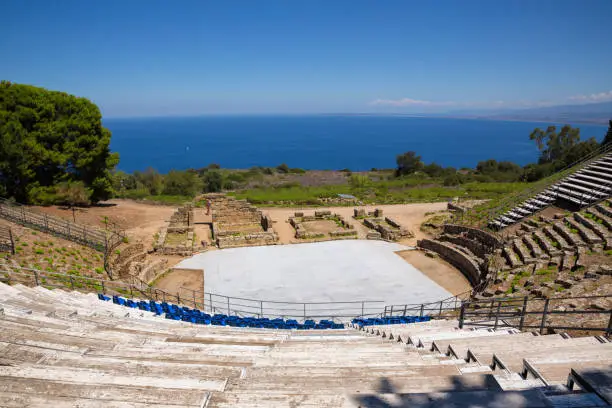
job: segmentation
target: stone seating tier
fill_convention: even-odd
[[[100,301],[95,294],[0,284],[0,406],[5,407],[200,407],[335,407],[394,406],[426,407],[511,406],[532,407],[609,406],[609,394],[598,378],[608,378],[611,344],[592,338],[579,339],[561,338],[557,335],[535,336],[506,329],[497,331],[458,329],[456,321],[436,320],[415,323],[368,326],[363,329],[291,330],[199,325],[160,317],[151,312]],[[451,345],[462,343],[467,350],[494,342],[494,356],[508,365],[502,368],[489,362],[471,362],[418,346],[441,342]],[[397,333],[397,339],[406,337],[419,344],[409,344],[366,332]],[[577,391],[564,387],[569,370],[575,373]],[[532,370],[527,379],[522,375],[527,366]]]

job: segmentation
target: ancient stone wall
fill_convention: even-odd
[[[273,223],[271,218],[265,215],[258,209],[250,204],[245,200],[238,200],[233,197],[227,196],[223,194],[207,194],[201,198],[211,200],[212,210],[212,226],[214,239],[220,248],[277,244],[278,238],[272,227]]]
[[[193,254],[194,242],[194,225],[193,227],[194,213],[193,207],[190,203],[186,205],[178,208],[170,217],[168,225],[160,229],[158,238],[154,245],[154,250],[158,253],[166,255],[173,255],[188,256]],[[176,242],[177,238],[182,238],[181,235],[185,236],[181,242]]]
[[[397,241],[403,238],[409,238],[414,237],[414,234],[410,231],[404,228],[395,220],[389,217],[382,218],[382,210],[376,210],[372,213],[369,213],[370,218],[364,218],[363,222],[365,226],[379,233],[383,240]],[[372,217],[376,214],[380,214],[380,217]]]
[[[302,212],[295,212],[293,217],[289,217],[289,223],[292,225],[296,232],[295,237],[301,239],[313,239],[324,238],[326,234],[318,232],[309,231],[304,223],[315,221],[327,220],[339,223],[341,225],[335,230],[328,232],[329,237],[337,239],[348,238],[353,238],[357,236],[357,232],[352,224],[348,223],[340,214],[332,214],[332,212],[327,210],[321,210],[319,211],[315,211],[314,215],[306,215]]]
[[[432,251],[440,255],[440,257],[450,263],[463,273],[472,286],[477,286],[481,281],[482,275],[478,263],[474,260],[465,254],[449,245],[437,241],[426,239],[422,239],[417,242],[417,246],[424,249]]]
[[[444,224],[444,233],[456,235],[461,234],[466,234],[469,238],[478,240],[489,247],[494,248],[498,248],[502,246],[502,241],[494,235],[485,231],[478,229],[459,225],[449,224]]]

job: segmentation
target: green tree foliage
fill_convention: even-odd
[[[63,182],[82,182],[85,189],[91,191],[90,200],[95,202],[109,198],[112,194],[111,171],[118,162],[118,155],[109,151],[111,133],[101,125],[101,115],[98,107],[86,99],[37,87],[0,81],[0,186],[0,193],[13,197],[19,201],[37,202],[42,196],[53,202],[56,186]]]
[[[219,171],[209,171],[204,174],[203,178],[204,186],[204,192],[219,192],[222,190],[224,181],[222,176]]]
[[[194,196],[202,191],[203,185],[201,178],[198,176],[197,172],[193,170],[181,171],[172,170],[164,177],[164,185],[163,194],[168,195],[173,195]]]
[[[402,175],[406,175],[414,173],[423,169],[424,165],[421,159],[421,156],[419,156],[413,151],[409,151],[397,156],[396,161],[397,165],[396,174],[401,176]]]
[[[88,205],[90,201],[91,190],[86,188],[82,181],[76,181],[70,182],[61,182],[57,187],[57,192],[56,194],[61,203],[68,205],[71,207]]]
[[[612,120],[609,120],[609,127],[605,137],[604,138],[603,142],[602,140],[602,145],[606,146],[607,145],[612,144]]]
[[[287,164],[285,163],[283,163],[276,167],[276,168],[279,173],[283,173],[284,174],[289,173],[289,169],[290,170]]]
[[[565,154],[580,142],[580,128],[573,128],[569,125],[564,125],[559,133],[556,126],[550,126],[544,131],[537,127],[530,135],[530,139],[535,141],[540,153],[539,164],[554,162],[556,160],[562,159]]]

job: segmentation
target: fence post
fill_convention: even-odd
[[[35,284],[37,286],[39,286],[39,282],[38,271],[36,270],[34,270]]]
[[[303,317],[305,321],[306,319],[306,303],[304,303],[303,306]]]
[[[463,327],[465,311],[466,303],[462,302],[460,311],[459,320],[459,328],[462,329]]]
[[[162,290],[162,299],[165,304],[166,302],[166,292]]]
[[[12,255],[15,255],[16,253],[14,239],[12,233],[12,231],[9,227],[9,236],[11,244],[11,251]]]
[[[178,291],[176,295],[177,300],[177,304],[178,304],[182,303],[180,301],[180,294]]]
[[[393,317],[393,310],[394,306],[392,305],[391,304],[390,311],[390,317]]]
[[[519,330],[523,331],[522,330],[524,323],[526,311],[528,300],[528,296],[525,296],[524,299],[523,304],[519,326]]]
[[[263,300],[260,300],[260,313],[262,319],[264,317],[263,310]]]
[[[74,290],[74,283],[73,278],[74,277],[70,276],[71,289]]]
[[[210,309],[211,313],[213,313],[214,312],[213,307],[212,293],[209,293]]]
[[[501,301],[498,301],[497,309],[495,317],[494,331],[495,330],[497,329],[499,317],[501,305]]]
[[[545,301],[540,328],[540,334],[543,334],[544,331],[545,321],[548,310],[549,303],[550,299],[548,297]]]
[[[363,318],[364,314],[364,309],[365,311],[364,304],[365,303],[363,300],[361,303],[361,315]]]
[[[404,305],[403,315],[405,318],[407,311],[407,304]]]
[[[490,305],[489,308],[489,312],[488,319],[489,321],[492,317],[493,310],[494,300],[492,300]]]
[[[195,290],[192,291],[193,295],[193,299],[194,309],[197,309],[196,299]]]
[[[102,293],[104,294],[106,292],[105,287],[104,281],[102,280],[100,280],[101,287],[102,289]]]
[[[227,300],[227,313],[229,317],[230,314],[230,300],[229,296],[226,296]]]
[[[423,317],[424,311],[424,304],[421,304],[420,313],[420,317]]]
[[[443,306],[443,301],[440,301],[439,316],[440,317],[441,317]]]

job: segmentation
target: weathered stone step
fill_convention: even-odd
[[[595,206],[596,209],[603,214],[611,218],[612,218],[612,206],[609,205],[610,200],[607,200],[607,201],[600,203],[596,205]]]
[[[586,209],[586,213],[590,214],[600,220],[602,225],[612,234],[612,217],[610,217],[601,212],[594,207],[591,207]]]
[[[67,382],[26,378],[2,377],[0,381],[0,393],[15,395],[23,394],[38,398],[45,398],[48,402],[47,407],[56,406],[51,402],[54,398],[59,397],[79,399],[87,399],[97,403],[97,406],[110,406],[106,404],[122,402],[127,403],[150,404],[154,405],[163,404],[178,406],[200,407],[203,397],[202,391],[185,389],[160,389],[149,387],[134,387],[119,385],[93,384],[76,384]],[[2,394],[0,394],[0,406],[4,406],[2,402]],[[84,405],[73,405],[80,407]]]
[[[582,239],[582,240],[591,245],[601,244],[603,241],[601,237],[594,233],[591,229],[587,228],[582,224],[571,217],[567,217],[563,220],[573,228],[577,230],[579,235]]]
[[[575,221],[580,224],[591,230],[595,234],[602,239],[602,241],[611,236],[612,236],[612,232],[609,231],[603,226],[597,222],[590,218],[588,218],[577,212],[573,214],[573,216]]]
[[[559,244],[560,248],[559,249],[563,251],[567,250],[571,250],[573,247],[566,241],[564,237],[557,233],[552,226],[548,226],[544,228],[543,229],[544,234],[550,238],[553,244],[555,242]]]
[[[562,251],[554,246],[550,240],[550,238],[545,235],[542,230],[538,230],[533,233],[533,238],[535,242],[539,244],[542,249],[551,257],[561,256]]]
[[[572,246],[586,246],[586,243],[581,239],[579,235],[573,232],[562,222],[553,223],[553,229],[561,236],[566,240],[566,242]]]
[[[541,248],[533,239],[531,235],[524,235],[522,238],[523,243],[527,249],[528,248],[531,252],[531,253],[535,259],[548,258],[548,255],[544,253],[543,252]]]
[[[511,268],[515,268],[519,266],[523,265],[522,261],[520,260],[514,251],[512,247],[513,246],[505,246],[503,249],[503,254]]]
[[[512,246],[514,251],[522,262],[523,264],[527,264],[534,263],[535,261],[528,249],[525,247],[520,239],[518,239],[513,241]]]

